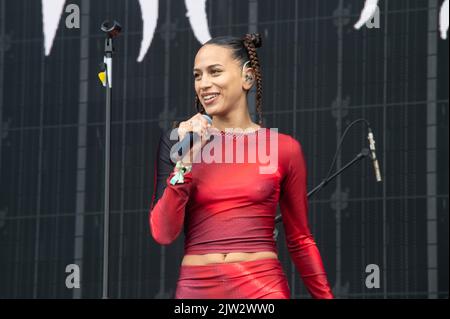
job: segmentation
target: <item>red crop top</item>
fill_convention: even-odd
[[[300,143],[290,136],[264,127],[252,133],[238,133],[234,136],[213,132],[214,138],[203,147],[202,152],[207,148],[214,159],[207,162],[193,163],[191,171],[184,176],[184,184],[171,185],[169,181],[174,175],[172,163],[169,156],[170,148],[178,141],[170,141],[170,131],[163,135],[160,141],[155,176],[155,191],[152,201],[149,219],[151,234],[157,242],[164,245],[169,244],[177,238],[184,226],[185,238],[185,254],[198,254],[240,252],[277,251],[276,245],[273,235],[277,204],[279,203],[285,230],[287,246],[292,259],[310,294],[316,298],[333,298],[319,252],[308,225],[308,207],[306,186],[307,176],[305,161]],[[223,141],[232,142],[234,155],[232,159],[233,163],[225,162],[226,153]],[[266,157],[259,156],[261,140],[266,144]],[[274,156],[270,149],[275,149],[274,137],[278,144],[278,153]],[[238,148],[244,156],[237,160]]]

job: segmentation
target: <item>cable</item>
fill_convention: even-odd
[[[347,126],[347,127],[342,135],[340,140],[335,154],[333,160],[331,164],[327,175],[324,181],[328,179],[330,177],[331,173],[332,170],[337,159],[337,155],[338,155],[345,137],[349,130],[352,126],[359,122],[365,122],[369,129],[370,131],[370,123],[366,120],[362,118],[355,120]]]

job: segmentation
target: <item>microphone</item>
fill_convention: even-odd
[[[378,161],[376,157],[376,153],[374,136],[372,131],[370,127],[369,126],[368,132],[369,130],[368,136],[370,152],[371,152],[371,158],[373,163],[374,169],[375,174],[377,182],[381,182],[382,180],[379,166]]]
[[[191,131],[189,131],[182,140],[178,143],[178,147],[176,147],[174,151],[171,155],[171,158],[183,157],[192,147],[193,146],[194,134],[198,137],[198,134]],[[210,116],[205,114],[201,115],[207,120],[209,124],[212,124],[212,120]],[[185,150],[185,152],[183,155],[183,150]]]

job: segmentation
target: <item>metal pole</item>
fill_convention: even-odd
[[[111,81],[112,67],[112,38],[107,38],[105,42],[105,59],[107,79],[106,88],[106,103],[105,126],[105,155],[104,188],[104,235],[103,258],[103,290],[102,299],[108,299],[108,272],[109,250],[109,203],[110,191],[109,187],[110,177],[110,141],[111,119],[111,103],[112,85]]]
[[[429,299],[435,299],[439,297],[438,292],[439,288],[438,263],[438,223],[437,180],[438,171],[437,168],[438,133],[437,126],[437,94],[438,56],[437,52],[438,46],[438,0],[432,0],[428,2],[428,21],[427,54],[427,88],[426,143],[426,186],[427,198],[426,202],[427,206],[426,215],[427,261],[427,286]]]
[[[108,273],[109,251],[109,223],[110,185],[110,145],[111,119],[112,97],[112,90],[113,66],[112,57],[114,49],[113,46],[113,38],[120,34],[122,29],[121,25],[116,21],[113,21],[110,25],[109,21],[104,21],[100,29],[107,34],[105,41],[105,54],[104,58],[105,74],[106,80],[104,84],[106,88],[106,101],[105,124],[105,159],[104,192],[104,223],[103,268],[103,288],[102,299],[108,299]]]
[[[83,0],[81,3],[81,17],[80,42],[79,75],[78,119],[77,138],[77,160],[75,217],[74,242],[74,263],[79,267],[81,274],[81,283],[80,288],[73,289],[72,299],[81,299],[83,295],[83,257],[85,240],[85,208],[87,192],[86,171],[87,153],[88,109],[89,83],[89,55],[90,11],[90,4],[89,0]]]
[[[103,259],[103,299],[107,299],[108,291],[108,279],[109,239],[109,188],[110,166],[110,123],[111,101],[111,89],[107,87],[106,94],[106,111],[105,148],[105,176],[104,183],[105,187],[104,202],[104,236]]]

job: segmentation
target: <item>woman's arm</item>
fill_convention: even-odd
[[[288,149],[287,172],[282,183],[280,199],[280,207],[286,235],[287,246],[293,261],[307,289],[313,298],[334,298],[333,294],[329,285],[320,254],[310,230],[308,222],[308,207],[306,186],[307,178],[306,166],[301,146],[297,140],[291,138]]]
[[[184,175],[184,184],[179,184],[171,185],[169,181],[175,174],[174,169],[175,165],[170,159],[170,151],[172,147],[177,141],[170,140],[170,134],[172,130],[169,130],[161,136],[159,143],[156,159],[155,168],[154,191],[152,199],[149,217],[150,230],[153,237],[159,244],[166,245],[172,243],[179,235],[183,227],[185,212],[185,207],[190,195],[192,176],[191,172]]]

